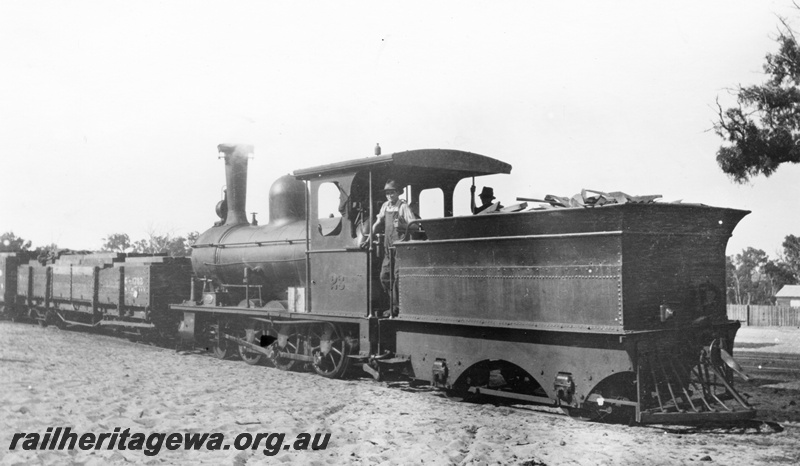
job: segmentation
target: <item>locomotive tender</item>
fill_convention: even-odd
[[[453,193],[458,182],[466,178],[511,172],[511,165],[491,158],[458,150],[415,150],[346,161],[296,171],[277,180],[270,189],[269,222],[264,226],[248,221],[245,209],[247,165],[252,146],[220,145],[226,168],[227,197],[217,210],[221,220],[199,237],[191,256],[194,273],[189,300],[170,308],[183,314],[180,337],[209,347],[221,359],[236,352],[249,364],[267,362],[281,369],[310,367],[324,377],[340,377],[355,363],[378,379],[388,370],[402,370],[411,377],[459,395],[488,395],[557,406],[571,415],[587,419],[628,418],[640,423],[686,423],[752,418],[756,413],[732,385],[735,363],[730,356],[739,323],[727,320],[725,297],[725,247],[734,227],[749,212],[698,205],[654,203],[504,212],[471,216],[453,216]],[[379,286],[379,241],[363,247],[384,197],[382,187],[387,178],[401,181],[411,206],[418,206],[426,189],[441,197],[442,215],[418,221],[419,229],[395,247],[399,270],[399,318],[378,317],[390,304]],[[333,195],[336,210],[327,209]]]

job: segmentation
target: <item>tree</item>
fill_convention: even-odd
[[[734,304],[768,304],[774,295],[771,291],[770,284],[764,269],[769,262],[767,254],[762,250],[749,247],[733,257],[728,257],[729,264],[733,266],[733,270],[728,269],[728,280],[729,296],[732,295]]]
[[[109,234],[107,238],[103,238],[102,251],[119,252],[125,252],[132,247],[129,235],[124,233],[116,233],[112,234]]]
[[[800,282],[800,237],[792,235],[787,235],[782,243],[783,249],[780,259],[785,271],[792,276],[792,284]]]
[[[783,26],[777,39],[779,49],[777,53],[767,55],[763,68],[769,79],[762,85],[738,88],[735,92],[738,106],[723,110],[718,101],[719,119],[714,125],[715,132],[730,144],[720,148],[717,153],[717,161],[723,171],[732,177],[735,182],[742,183],[759,174],[769,176],[783,163],[800,163],[800,65],[800,48],[793,33],[785,21],[781,20]]]
[[[18,237],[11,231],[1,234],[0,237],[0,252],[21,252],[28,251],[31,246],[31,241],[27,241],[20,237]]]
[[[737,268],[734,262],[734,256],[726,256],[726,273],[727,295],[727,303],[741,304],[742,300],[742,288],[739,274],[737,274]]]
[[[728,293],[728,302],[738,304],[774,304],[774,295],[785,285],[798,283],[797,269],[800,268],[800,238],[788,234],[783,244],[785,249],[777,260],[770,259],[764,251],[750,247],[746,248],[742,253],[726,257],[726,278]]]
[[[150,232],[147,239],[142,239],[130,244],[134,252],[149,254],[154,254],[165,253],[170,256],[177,257],[189,256],[191,253],[191,245],[195,242],[199,235],[197,232],[192,232],[187,235],[187,238],[180,236],[173,237],[168,234],[162,235],[154,232]]]
[[[791,271],[787,266],[785,262],[780,260],[776,261],[769,261],[765,264],[764,271],[769,282],[770,297],[773,297],[784,285],[797,283]]]

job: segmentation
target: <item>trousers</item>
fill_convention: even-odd
[[[384,257],[381,269],[380,278],[381,284],[384,291],[391,299],[391,310],[396,312],[399,308],[399,285],[398,287],[399,270],[397,261],[393,260],[395,257],[395,249],[389,249]],[[394,283],[391,282],[391,276],[392,262],[394,262]]]

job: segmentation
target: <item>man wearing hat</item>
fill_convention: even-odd
[[[398,198],[403,191],[403,187],[394,180],[388,180],[385,185],[384,190],[387,200],[382,205],[372,229],[376,231],[383,225],[385,237],[385,247],[387,252],[384,256],[380,277],[384,291],[392,296],[392,308],[389,313],[393,316],[397,316],[399,308],[398,304],[399,300],[398,285],[397,287],[398,269],[397,262],[395,262],[394,270],[395,282],[392,290],[390,280],[390,264],[395,252],[392,248],[396,241],[401,241],[405,235],[409,224],[417,219],[405,200]]]
[[[480,207],[476,207],[474,195],[476,188],[473,184],[470,189],[471,193],[471,212],[475,215],[485,210],[493,205],[492,201],[496,198],[493,193],[493,188],[489,187],[484,187],[479,195],[482,204]],[[502,208],[499,202],[495,210]]]

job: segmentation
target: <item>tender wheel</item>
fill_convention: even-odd
[[[350,361],[349,354],[349,345],[339,327],[330,323],[326,322],[318,326],[312,327],[309,337],[310,352],[313,358],[313,368],[318,374],[328,378],[339,378],[344,374],[349,366]]]
[[[264,353],[256,352],[245,346],[240,345],[238,348],[239,355],[244,362],[250,365],[257,365],[266,360],[266,356]],[[244,329],[242,333],[244,334],[242,339],[249,343],[257,345],[260,343],[262,334],[264,336],[264,331],[258,323],[256,328],[250,328]]]
[[[271,345],[272,353],[271,360],[274,366],[281,370],[290,370],[295,364],[296,360],[290,359],[279,355],[281,352],[293,354],[300,354],[302,343],[302,336],[291,326],[282,326],[277,332],[277,340]]]
[[[453,401],[464,402],[479,401],[485,397],[469,391],[470,386],[489,388],[492,377],[492,366],[487,363],[479,363],[466,370],[452,386],[443,391],[445,397]]]
[[[611,403],[605,403],[601,407],[595,402],[586,401],[578,407],[562,407],[562,411],[577,420],[613,423],[631,423],[635,418],[635,410],[634,406],[618,405]],[[595,387],[589,395],[597,394],[608,400],[613,399],[624,401],[636,400],[635,377],[633,373],[621,373],[606,379]]]

